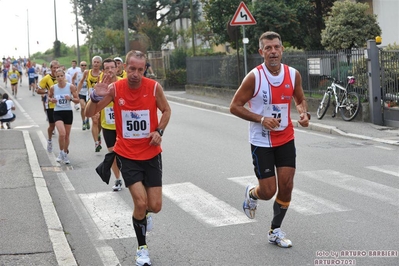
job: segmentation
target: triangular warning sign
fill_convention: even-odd
[[[230,23],[231,26],[248,25],[255,25],[256,23],[255,19],[254,18],[247,7],[244,2],[241,2],[237,10],[236,11],[232,20]]]

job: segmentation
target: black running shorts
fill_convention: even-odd
[[[127,187],[137,182],[142,182],[145,187],[157,187],[162,186],[162,161],[161,154],[158,155],[149,160],[145,160],[141,161],[128,159],[119,155],[116,156],[117,165],[120,170],[126,186]]]
[[[254,171],[258,179],[261,179],[270,177],[275,176],[275,168],[282,167],[289,167],[296,168],[296,150],[294,140],[292,140],[287,143],[283,145],[276,147],[260,147],[251,145],[252,159],[253,159]]]

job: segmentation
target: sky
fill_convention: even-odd
[[[0,27],[2,35],[0,43],[0,54],[1,58],[10,56],[15,58],[24,57],[28,57],[28,51],[31,55],[37,52],[44,52],[53,47],[53,43],[56,39],[55,34],[56,30],[55,28],[54,1],[56,4],[57,31],[57,37],[59,41],[65,43],[69,46],[76,45],[77,41],[74,10],[70,0],[0,0],[0,15],[2,23]],[[79,45],[83,44],[86,36],[79,33]],[[28,36],[28,24],[29,26],[29,39]],[[29,40],[29,50],[28,47],[28,38]]]

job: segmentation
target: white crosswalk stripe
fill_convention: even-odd
[[[289,208],[304,215],[315,215],[336,212],[349,211],[350,209],[337,203],[331,201],[295,188],[294,189],[292,195],[292,201]]]
[[[244,213],[217,198],[191,183],[187,181],[186,183],[182,183],[166,185],[163,186],[163,194],[177,204],[181,208],[193,216],[198,220],[213,227],[225,226],[237,224],[249,223],[254,221],[247,218]]]
[[[301,174],[318,181],[320,181],[330,185],[336,187],[356,193],[360,195],[373,198],[399,207],[399,189],[394,188],[381,184],[360,178],[333,170],[318,170],[316,171],[306,171],[300,172]]]
[[[399,165],[394,166],[392,165],[383,165],[379,166],[369,166],[366,168],[376,171],[381,172],[386,174],[391,175],[398,177],[399,177]]]
[[[180,208],[202,223],[212,227],[217,227],[256,222],[247,218],[239,206],[232,206],[195,185],[189,182],[163,185],[163,195],[168,198]],[[88,194],[78,194],[102,235],[102,239],[110,239],[136,237],[131,224],[132,209],[117,193],[109,192],[100,192]],[[337,171],[327,169],[312,171],[299,171],[295,174],[302,179],[321,182],[358,195],[372,198],[399,207],[399,189]],[[351,208],[316,194],[307,191],[302,187],[294,187],[290,209],[305,216],[350,211]],[[228,178],[228,180],[240,185],[242,189],[242,194],[236,196],[244,198],[244,187],[250,184],[257,184],[257,179],[254,175]],[[389,165],[365,167],[371,170],[398,177],[398,166]]]
[[[317,196],[295,188],[294,189],[292,195],[292,201],[289,208],[304,215],[315,215],[334,212],[346,211],[350,210],[350,209],[326,199]],[[230,180],[245,187],[251,183],[257,182],[256,176],[242,176],[244,177],[239,177],[227,178]],[[244,195],[244,189],[243,192]]]

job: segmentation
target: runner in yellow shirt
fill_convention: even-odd
[[[18,82],[20,78],[20,74],[18,70],[16,65],[13,65],[11,70],[8,73],[8,79],[10,80],[12,92],[12,95],[14,95],[16,99],[17,96]]]

